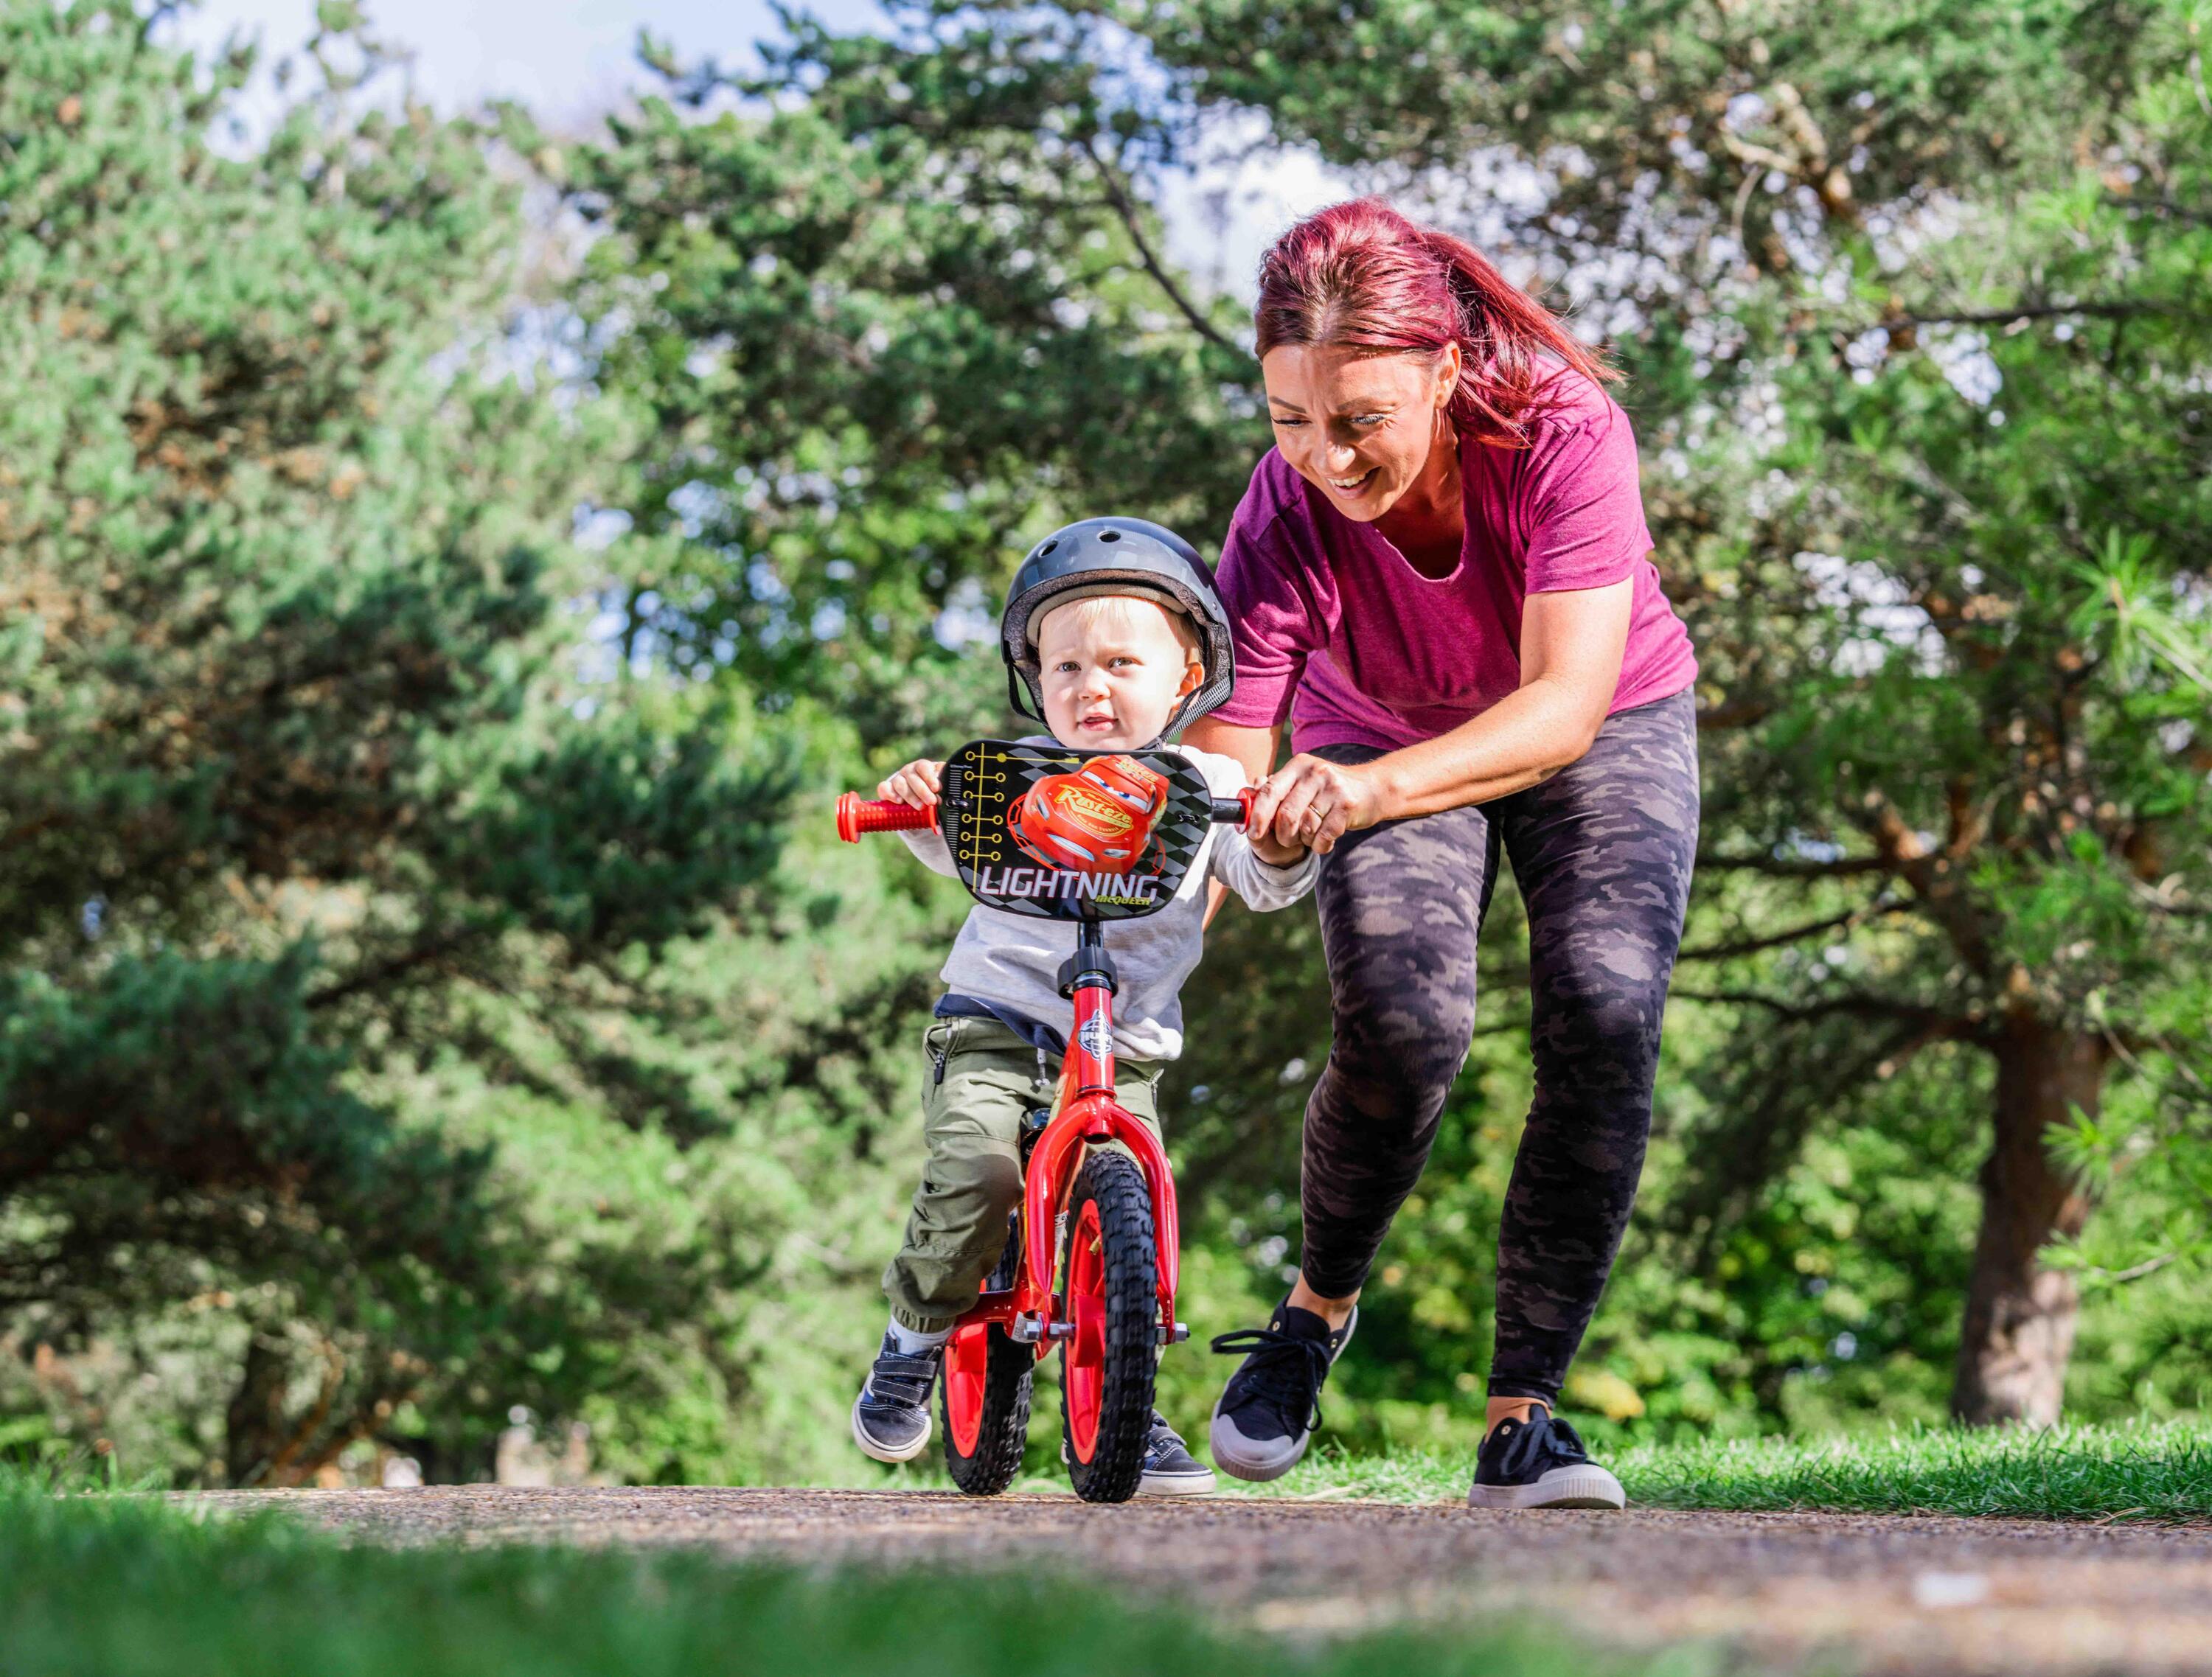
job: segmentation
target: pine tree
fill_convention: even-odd
[[[520,1076],[500,1021],[575,1042],[597,1009],[655,1006],[637,957],[740,907],[774,857],[773,823],[788,779],[775,748],[726,700],[586,682],[579,601],[622,557],[580,550],[572,522],[599,461],[629,447],[604,410],[570,398],[509,335],[528,231],[518,188],[478,126],[356,100],[334,68],[259,140],[242,143],[225,112],[252,65],[243,49],[195,60],[127,4],[9,0],[0,24],[0,1321],[27,1346],[194,1323],[232,1370],[217,1455],[234,1483],[298,1483],[360,1437],[427,1428],[449,1453],[483,1434],[491,1403],[572,1404],[609,1379],[625,1337],[679,1318],[726,1263],[713,1228],[687,1249],[619,1232],[562,1244],[533,1224],[509,1162],[406,1091],[457,1063]],[[313,58],[368,73],[378,58],[349,5],[325,3]],[[580,1063],[617,1093],[650,1069],[611,1049]]]

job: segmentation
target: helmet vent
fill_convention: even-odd
[[[1121,533],[1112,528],[1099,532],[1097,538],[1102,542],[1117,542],[1120,538]]]
[[[1039,556],[1050,554],[1058,545],[1057,538],[1048,541],[1037,550]]]

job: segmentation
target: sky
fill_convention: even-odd
[[[733,66],[754,61],[753,44],[778,32],[766,0],[369,0],[368,16],[383,39],[411,49],[414,91],[442,109],[466,108],[498,96],[517,98],[555,127],[578,125],[620,102],[641,76],[633,51],[641,27],[672,42],[681,58],[712,57]],[[1348,187],[1308,154],[1294,152],[1209,167],[1161,183],[1170,258],[1207,287],[1249,300],[1252,272],[1267,242],[1295,216],[1347,194]],[[264,70],[302,45],[312,30],[313,0],[204,0],[178,25],[185,39],[211,48],[234,28],[262,39]],[[836,29],[861,28],[883,15],[873,0],[812,0],[804,8]],[[270,98],[264,83],[247,112]]]

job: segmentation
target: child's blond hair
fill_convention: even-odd
[[[1062,612],[1075,612],[1073,621],[1080,630],[1088,631],[1102,627],[1120,627],[1129,623],[1133,607],[1148,605],[1161,612],[1189,663],[1203,663],[1203,653],[1199,635],[1188,614],[1152,592],[1133,589],[1125,592],[1085,592],[1049,607],[1036,618],[1030,632],[1035,644],[1042,646],[1044,623]]]

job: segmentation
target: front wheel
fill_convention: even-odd
[[[1134,1161],[1117,1151],[1093,1151],[1078,1176],[1067,1214],[1067,1231],[1061,1267],[1066,1318],[1073,1328],[1062,1349],[1063,1433],[1074,1490],[1086,1501],[1118,1504],[1134,1496],[1141,1479],[1154,1395],[1158,1343],[1157,1263],[1152,1205],[1144,1179]]]
[[[996,1324],[972,1323],[957,1329],[947,1345],[940,1390],[946,1464],[951,1478],[962,1492],[971,1496],[994,1496],[1006,1490],[1020,1471],[1027,1434],[1035,1356],[1030,1347],[1014,1341]]]

